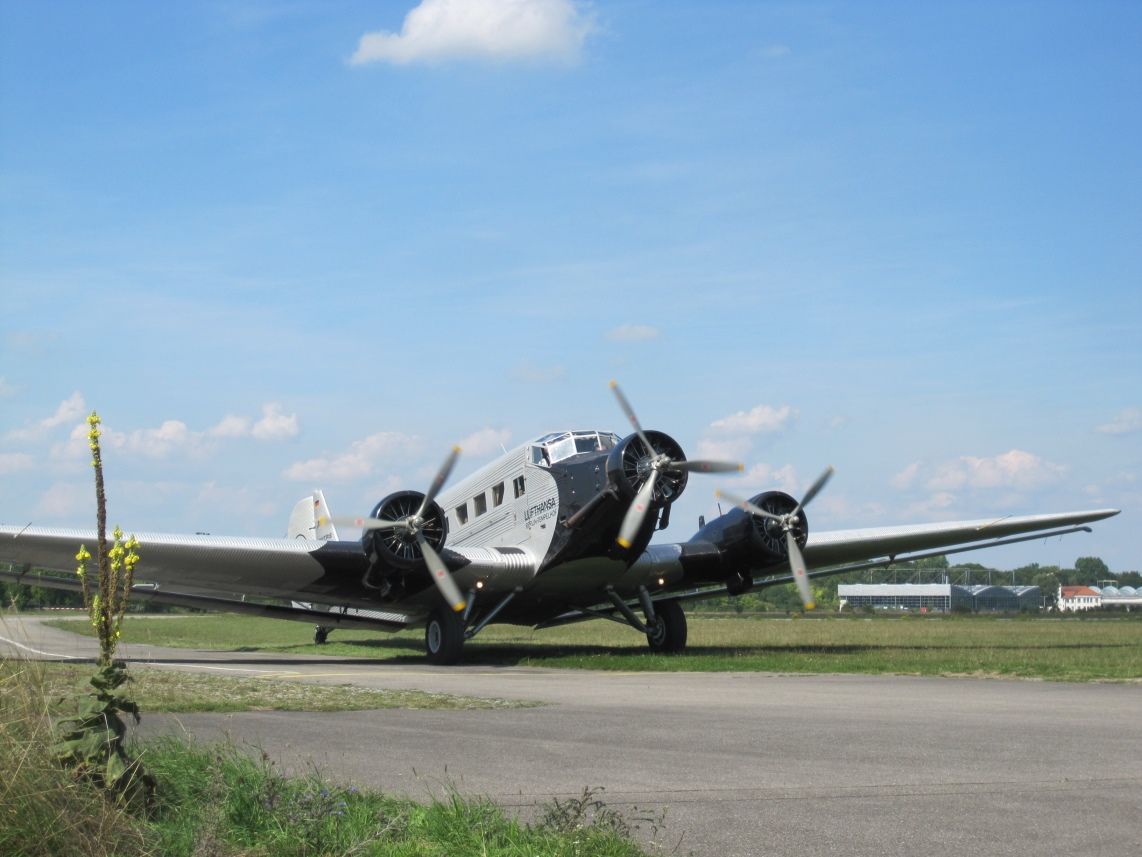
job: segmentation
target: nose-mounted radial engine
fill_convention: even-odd
[[[631,501],[617,536],[617,542],[624,549],[630,548],[639,534],[650,511],[663,509],[663,529],[668,518],[670,505],[680,496],[686,485],[689,473],[741,472],[743,465],[730,462],[687,460],[679,444],[663,432],[643,430],[633,409],[616,382],[611,380],[610,386],[635,431],[616,446],[608,458],[606,467],[609,481],[618,487],[622,495]]]

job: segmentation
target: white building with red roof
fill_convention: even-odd
[[[1058,610],[1063,611],[1074,611],[1096,609],[1101,606],[1101,594],[1097,589],[1087,586],[1060,586],[1058,598]]]

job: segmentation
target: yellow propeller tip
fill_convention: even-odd
[[[738,472],[744,472],[745,469],[745,465],[739,463],[737,467]]]
[[[629,549],[632,543],[630,541],[622,538],[615,539],[619,545],[625,549]]]
[[[458,445],[454,445],[452,449],[453,453],[460,453],[462,448]]]
[[[813,610],[815,607],[815,603],[811,602],[810,602],[805,605],[805,606],[807,610]]]
[[[465,602],[459,602],[453,605],[453,610],[456,612],[460,612],[464,610],[466,606]]]

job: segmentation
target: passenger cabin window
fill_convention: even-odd
[[[468,521],[468,508],[466,502],[455,508],[455,513],[460,525],[465,525]]]
[[[487,511],[487,500],[486,493],[482,493],[473,497],[474,511],[474,515],[478,517],[486,513]]]
[[[492,487],[492,492],[493,506],[498,507],[503,503],[505,490],[505,484],[502,482]]]
[[[522,475],[514,479],[513,482],[514,495],[517,499],[525,494],[525,479]]]

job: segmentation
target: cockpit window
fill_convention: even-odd
[[[619,441],[618,436],[610,432],[588,431],[575,431],[548,434],[534,442],[531,448],[531,460],[534,465],[547,466],[579,454],[596,453],[606,451],[614,447]]]

